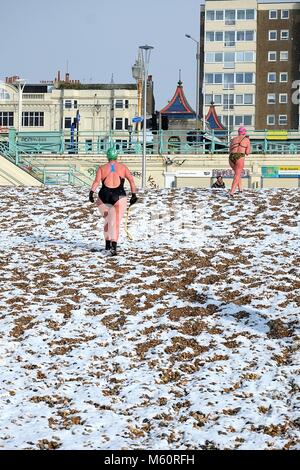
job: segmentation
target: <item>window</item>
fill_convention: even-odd
[[[288,101],[288,97],[287,93],[283,93],[285,94],[279,94],[279,103],[284,104],[286,104]]]
[[[254,52],[250,51],[251,52],[236,52],[236,62],[254,62],[255,60],[255,56]]]
[[[267,95],[267,103],[270,104],[275,104],[276,102],[276,94],[272,93],[271,93]]]
[[[280,73],[280,81],[281,83],[285,83],[288,82],[288,73],[286,72],[282,72],[284,73]]]
[[[6,127],[13,126],[14,124],[14,113],[12,112],[6,112],[2,111],[4,112],[0,112],[0,126],[2,127]]]
[[[224,68],[234,68],[235,60],[235,53],[233,52],[227,53],[229,52],[225,52],[224,55]]]
[[[65,117],[64,122],[64,128],[67,129],[71,128],[72,120],[72,118],[70,117]]]
[[[244,83],[249,84],[253,83],[253,73],[245,73],[244,76]]]
[[[230,47],[234,46],[235,44],[235,32],[233,31],[226,31],[225,34],[225,46]]]
[[[220,21],[224,20],[224,11],[222,10],[218,11],[216,11],[215,14],[215,19],[218,20],[222,20]]]
[[[205,83],[208,84],[213,84],[214,80],[214,74],[210,73],[206,73],[208,74],[205,74]]]
[[[253,95],[251,94],[245,94],[244,97],[244,104],[247,105],[252,105],[253,103]]]
[[[44,125],[44,112],[39,112],[36,111],[32,112],[22,112],[22,126],[27,127],[43,127]],[[70,119],[70,122],[72,118],[64,118],[66,119]],[[71,126],[71,122],[70,123]]]
[[[0,87],[0,100],[8,100],[10,99],[10,95],[9,94],[5,89]]]
[[[250,9],[246,10],[246,19],[249,20],[254,20],[255,18],[255,10],[253,9]]]
[[[289,30],[281,30],[281,32],[280,36],[281,40],[288,40],[289,38]]]
[[[271,62],[276,62],[277,58],[277,52],[275,51],[269,51],[268,54],[268,61]]]
[[[129,105],[129,101],[127,100],[120,99],[116,99],[115,102],[115,108],[118,109],[128,109]]]
[[[77,108],[77,100],[65,100],[64,103],[64,108],[67,109]]]
[[[244,52],[244,62],[255,62],[255,56],[254,52]]]
[[[223,32],[216,32],[215,35],[215,41],[218,42],[223,42],[223,38],[224,38]]]
[[[254,39],[254,31],[249,30],[245,32],[245,41],[253,41]]]
[[[210,94],[206,94],[205,97],[205,103],[207,106],[210,105],[212,101],[217,105],[222,104],[222,95],[216,94],[218,95],[213,95],[212,93]]]
[[[288,51],[281,51],[280,54],[280,61],[288,61]]]
[[[206,41],[209,42],[214,42],[214,32],[206,32]]]
[[[243,123],[243,116],[241,116],[237,115],[236,117],[235,115],[235,125],[238,126],[242,125]]]
[[[230,73],[225,73],[224,76],[224,89],[233,89],[234,87],[235,75],[233,73],[229,74]]]
[[[277,40],[277,31],[275,30],[269,30],[269,38],[270,42],[272,40]]]
[[[117,130],[123,130],[123,118],[115,118],[115,125],[114,129]]]
[[[252,124],[252,115],[237,115],[235,116],[234,117],[234,122],[235,126],[239,126],[244,125],[251,126]]]
[[[278,18],[278,11],[276,10],[270,10],[269,13],[269,19],[273,20]]]
[[[225,10],[225,24],[230,25],[231,25],[235,24],[235,10]]]
[[[234,95],[232,94],[228,95],[224,95],[223,97],[224,103],[223,102],[224,106],[223,109],[226,110],[233,109],[234,107]]]
[[[65,100],[64,105],[65,105],[65,109],[71,109],[72,107],[72,100]]]
[[[276,83],[276,73],[274,72],[269,72],[268,75],[268,83]]]
[[[213,94],[206,94],[205,97],[205,105],[208,105],[206,106],[210,105],[213,100]]]
[[[251,126],[252,124],[252,116],[250,115],[246,115],[244,116],[244,120],[243,124],[246,126]]]
[[[235,97],[235,101],[236,105],[243,105],[244,99],[243,100],[244,96],[242,95],[236,95]]]
[[[208,10],[206,13],[206,20],[209,21],[214,21],[215,17],[215,12],[211,10]]]
[[[289,10],[282,10],[281,13],[281,19],[289,19]]]
[[[213,98],[213,100],[216,105],[220,105],[222,102],[222,95],[216,94],[218,95],[214,95]]]
[[[275,115],[268,115],[267,118],[267,125],[275,125]]]
[[[222,84],[223,80],[223,77],[221,73],[218,73],[214,74],[214,83],[217,84]]]
[[[279,125],[287,125],[287,115],[279,115]]]
[[[206,53],[205,56],[205,63],[213,63],[215,60],[215,54],[213,53]]]
[[[248,9],[246,10],[237,10],[237,20],[254,20],[255,18],[255,10],[253,9]]]
[[[215,55],[214,62],[218,63],[222,63],[223,61],[223,53],[215,53]]]
[[[118,109],[123,109],[123,100],[118,99],[116,100],[115,101],[115,108]]]
[[[223,116],[220,116],[222,120],[223,125],[226,127],[233,127],[233,117],[232,115],[228,116],[227,114]]]

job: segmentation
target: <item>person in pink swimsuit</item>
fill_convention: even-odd
[[[242,193],[242,175],[244,168],[245,156],[249,155],[251,151],[251,146],[249,137],[247,135],[247,131],[245,127],[240,127],[238,130],[238,135],[231,140],[230,144],[230,148],[229,163],[234,172],[234,177],[231,188],[229,195],[232,197],[237,188]]]
[[[134,204],[137,200],[136,192],[136,188],[133,176],[126,165],[122,164],[117,161],[118,153],[111,147],[107,152],[108,163],[101,166],[97,170],[95,179],[92,185],[89,195],[90,202],[95,203],[94,193],[102,181],[102,185],[96,203],[102,216],[104,217],[104,228],[105,250],[110,250],[112,255],[116,255],[121,221],[125,213],[127,206],[127,199],[124,187],[125,178],[129,182],[132,195],[130,201],[130,205]]]

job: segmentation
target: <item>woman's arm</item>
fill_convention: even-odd
[[[248,139],[247,146],[245,149],[245,154],[248,155],[251,153],[251,146],[250,139]]]
[[[97,188],[100,184],[102,179],[102,176],[101,167],[99,166],[98,170],[97,170],[95,179],[90,190],[95,192]]]
[[[128,181],[130,185],[130,188],[132,193],[136,193],[137,190],[135,185],[134,178],[129,170],[125,164],[125,177]]]

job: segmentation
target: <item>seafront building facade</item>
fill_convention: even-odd
[[[200,101],[200,110],[202,107],[202,117],[206,115],[211,101],[215,102],[222,124],[233,129],[243,125],[252,130],[275,129],[299,129],[299,101],[294,101],[295,93],[299,87],[300,71],[300,2],[293,2],[249,0],[247,2],[240,0],[207,0],[201,7],[200,20],[200,68],[201,72],[200,83],[202,94]]]
[[[79,130],[80,143],[85,146],[85,150],[92,148],[96,141],[107,139],[112,130],[119,146],[127,145],[131,134],[135,127],[131,120],[138,115],[138,100],[137,87],[136,83],[120,84],[111,83],[107,84],[82,84],[77,81],[71,81],[66,73],[66,80],[56,81],[52,84],[26,84],[21,92],[17,84],[18,76],[0,83],[0,130],[2,134],[10,128],[15,128],[20,134],[25,133],[40,134],[50,132],[64,132],[66,144],[76,138]]]

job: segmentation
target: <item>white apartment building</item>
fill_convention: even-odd
[[[207,113],[211,100],[215,103],[217,111],[223,125],[233,130],[244,124],[250,130],[278,129],[287,130],[299,130],[299,103],[294,101],[293,94],[300,78],[300,1],[290,2],[281,0],[220,0],[207,0],[201,7],[200,29],[201,33],[200,42],[201,83],[203,95],[200,101],[204,117]]]
[[[203,48],[202,70],[203,76],[203,115],[207,114],[211,102],[214,101],[219,116],[223,124],[227,127],[234,128],[243,125],[250,129],[254,129],[255,123],[256,70],[257,36],[257,0],[240,1],[242,0],[223,1],[207,0],[202,8]]]

